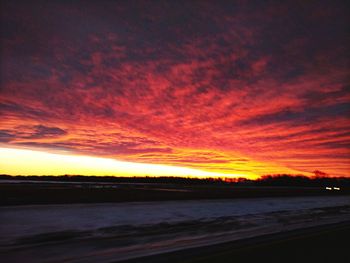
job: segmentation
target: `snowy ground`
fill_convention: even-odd
[[[13,262],[19,262],[25,258],[27,262],[93,262],[97,260],[101,262],[115,261],[140,256],[238,239],[287,230],[336,222],[350,220],[350,196],[333,196],[329,197],[300,197],[247,199],[194,201],[140,202],[129,203],[99,204],[45,205],[0,207],[0,257]]]

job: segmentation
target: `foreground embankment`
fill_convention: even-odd
[[[2,223],[0,227],[0,258],[4,262],[41,262],[114,262],[135,258],[139,258],[197,247],[201,247],[270,234],[278,233],[310,227],[349,221],[350,217],[350,196],[338,196],[281,197],[214,200],[203,200],[140,202],[85,204],[39,205],[6,206],[0,207],[0,219]]]

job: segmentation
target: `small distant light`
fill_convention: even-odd
[[[334,190],[340,190],[340,188],[338,187],[333,187]]]
[[[326,187],[326,190],[332,190],[332,188],[330,187]]]

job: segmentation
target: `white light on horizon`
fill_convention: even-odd
[[[167,165],[143,163],[121,161],[109,158],[95,157],[79,155],[50,153],[41,151],[25,149],[7,148],[0,148],[0,172],[15,175],[58,175],[69,174],[92,175],[105,175],[128,176],[182,176],[205,177],[228,177],[245,176],[240,174],[227,174],[205,171],[191,168]]]

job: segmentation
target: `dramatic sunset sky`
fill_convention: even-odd
[[[260,175],[282,173],[311,175],[313,171],[320,170],[332,176],[350,176],[350,85],[349,66],[350,50],[349,5],[344,1],[89,1],[15,1],[1,1],[0,173],[15,174],[79,174],[221,176],[246,176],[252,178]]]

